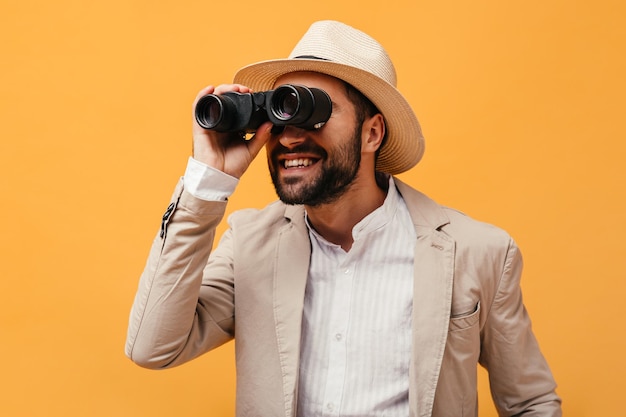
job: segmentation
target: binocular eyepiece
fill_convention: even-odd
[[[222,132],[253,132],[263,123],[269,120],[275,126],[283,127],[289,125],[309,130],[321,128],[328,120],[332,112],[332,104],[329,96],[324,90],[297,85],[285,84],[275,89],[263,92],[247,93],[228,92],[220,95],[210,94],[203,97],[198,101],[195,110],[195,119],[202,128]]]

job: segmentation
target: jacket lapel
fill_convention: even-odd
[[[417,237],[414,269],[415,273],[413,311],[413,341],[410,374],[410,393],[409,397],[411,416],[431,416],[433,408],[435,394],[447,338],[451,308],[455,249],[455,242],[447,235],[438,229],[449,222],[448,218],[437,204],[424,195],[396,180],[397,186],[408,207],[416,229]]]
[[[287,206],[285,215],[289,221],[280,231],[277,248],[276,265],[276,272],[274,278],[274,290],[273,299],[278,351],[282,368],[282,380],[285,405],[285,416],[295,416],[295,404],[300,354],[301,326],[304,297],[309,267],[311,248],[307,229],[304,220],[304,209],[300,206]]]

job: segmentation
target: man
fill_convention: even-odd
[[[477,416],[476,374],[478,362],[488,370],[495,403],[500,415],[559,416],[561,411],[554,380],[533,335],[520,292],[521,254],[507,233],[443,207],[393,177],[417,164],[423,153],[423,135],[413,111],[396,88],[395,69],[382,47],[366,34],[338,22],[324,21],[313,24],[287,59],[262,62],[245,67],[235,75],[235,84],[202,89],[195,101],[210,93],[265,91],[287,84],[323,89],[332,100],[332,114],[323,126],[308,129],[288,125],[276,130],[270,122],[262,123],[249,141],[237,134],[204,130],[194,121],[194,150],[184,177],[175,191],[150,254],[131,313],[126,353],[137,364],[154,369],[176,366],[236,338],[237,416]],[[280,201],[260,210],[246,210],[233,214],[218,247],[211,253],[216,225],[222,220],[228,196],[263,145],[267,150],[269,168]]]

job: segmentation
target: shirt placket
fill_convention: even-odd
[[[328,372],[324,394],[324,415],[331,416],[339,414],[346,380],[347,360],[347,334],[350,322],[350,310],[354,280],[354,270],[347,255],[343,253],[343,260],[339,263],[334,277],[336,285],[331,310],[328,338],[329,353]]]

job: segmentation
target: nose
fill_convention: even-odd
[[[305,134],[305,130],[303,129],[288,125],[284,127],[283,131],[279,135],[279,143],[286,148],[290,149],[302,143],[306,140]]]

